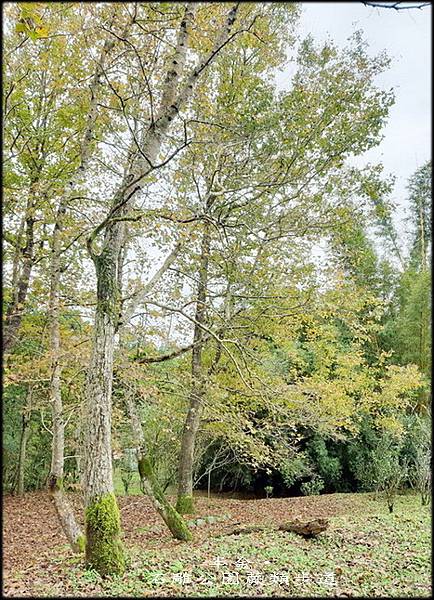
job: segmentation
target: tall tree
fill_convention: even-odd
[[[190,33],[197,5],[187,4],[177,25],[176,48],[168,66],[164,66],[158,104],[156,102],[156,90],[150,92],[153,107],[150,122],[144,126],[138,140],[134,136],[135,146],[121,184],[115,192],[109,210],[104,219],[94,230],[87,240],[89,253],[95,266],[97,281],[97,298],[92,357],[88,372],[87,387],[84,478],[86,513],[86,561],[101,573],[123,572],[124,566],[123,552],[120,542],[120,517],[113,491],[111,448],[111,401],[115,339],[120,311],[120,300],[118,287],[120,259],[125,233],[124,222],[130,218],[135,195],[142,190],[148,176],[176,155],[181,148],[168,149],[168,158],[158,165],[159,156],[176,116],[186,107],[200,77],[209,67],[222,49],[241,31],[254,24],[249,9],[237,28],[236,23],[240,5],[234,4],[224,11],[218,5],[217,10],[220,25],[205,45],[208,49],[197,59],[192,67],[187,62],[187,51],[190,41]]]
[[[199,214],[203,221],[197,269],[195,279],[197,283],[196,314],[191,319],[194,324],[192,351],[192,388],[182,440],[179,465],[178,511],[191,513],[194,446],[200,421],[204,392],[202,356],[205,340],[210,340],[209,325],[205,326],[210,262],[211,230],[215,238],[216,261],[237,264],[237,279],[235,287],[240,293],[243,261],[252,261],[246,275],[252,279],[264,272],[264,279],[258,280],[256,295],[267,294],[267,281],[288,264],[285,254],[290,239],[295,252],[295,240],[310,240],[321,231],[338,229],[346,214],[345,201],[358,192],[367,195],[363,189],[367,182],[381,192],[381,182],[376,181],[375,169],[369,174],[344,172],[342,163],[346,154],[376,143],[377,138],[367,123],[385,116],[390,102],[388,95],[376,91],[372,84],[372,74],[386,65],[383,56],[367,64],[361,40],[357,35],[350,53],[366,78],[330,45],[317,50],[309,39],[303,44],[299,57],[300,67],[294,78],[294,89],[273,99],[273,92],[260,80],[260,53],[247,65],[242,53],[229,64],[221,62],[221,85],[215,98],[215,112],[206,118],[218,124],[224,133],[216,132],[213,145],[220,160],[218,165],[206,152],[192,159],[192,175],[199,198],[191,213]],[[240,117],[237,124],[224,112],[229,98],[231,115],[245,89],[249,89],[254,80],[256,97],[254,125]],[[212,315],[220,314],[220,327],[211,337],[220,338],[226,325],[221,310],[212,305]],[[348,99],[346,114],[342,115],[337,97],[348,94],[348,88],[353,89]],[[312,131],[308,117],[314,105],[319,114],[318,123]],[[215,283],[210,297],[221,297],[221,290],[230,282],[220,279],[220,291]],[[348,130],[349,115],[354,108],[359,127]],[[334,95],[329,88],[326,101],[320,91],[323,85],[328,88],[334,85]],[[334,130],[325,143],[325,134],[333,125]],[[250,288],[242,301],[249,303]],[[296,124],[289,126],[297,115]],[[220,147],[215,141],[220,137]]]
[[[108,37],[107,33],[100,54],[96,62],[96,68],[90,83],[90,99],[86,123],[83,133],[75,170],[70,173],[69,180],[59,198],[51,240],[50,285],[49,311],[52,372],[50,387],[50,399],[52,407],[53,438],[52,459],[49,486],[61,524],[72,548],[76,551],[84,550],[84,537],[76,521],[72,508],[65,495],[63,487],[64,463],[64,420],[61,384],[61,348],[59,318],[59,297],[62,272],[67,271],[62,261],[62,235],[65,225],[65,216],[74,197],[79,192],[91,152],[93,140],[97,132],[98,106],[103,69],[111,52],[118,41],[114,36]],[[132,23],[128,21],[120,35],[125,35]],[[116,10],[110,16],[109,26],[111,27],[116,16]]]
[[[430,378],[430,361],[432,344],[431,337],[431,258],[431,162],[427,162],[415,172],[409,181],[408,187],[409,195],[409,221],[411,234],[408,263],[402,274],[397,291],[398,306],[391,343],[398,355],[400,361],[405,364],[410,362],[416,364],[426,376]],[[419,410],[426,411],[429,403],[429,392],[428,387],[420,396]]]

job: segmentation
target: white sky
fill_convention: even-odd
[[[374,55],[385,49],[393,61],[388,71],[377,78],[378,85],[385,89],[395,88],[395,104],[391,109],[387,126],[383,130],[384,138],[381,145],[365,154],[359,164],[380,162],[384,164],[386,174],[391,173],[397,177],[392,199],[399,205],[398,216],[402,218],[406,197],[406,182],[415,170],[431,158],[431,20],[432,6],[416,9],[396,11],[391,9],[366,7],[359,1],[347,2],[301,2],[302,12],[299,32],[304,37],[311,32],[315,40],[325,40],[329,35],[336,44],[344,46],[348,37],[357,29],[361,29],[369,46],[368,52]]]

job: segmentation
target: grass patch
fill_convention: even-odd
[[[125,496],[125,489],[122,480],[121,475],[121,471],[119,468],[115,468],[113,477],[114,479],[114,491],[116,496]],[[140,487],[140,478],[138,472],[134,472],[129,486],[128,492],[128,496],[137,495],[142,495],[143,493]]]
[[[375,499],[374,494],[333,494],[306,498],[257,500],[242,500],[213,499],[211,508],[204,502],[199,502],[198,516],[205,522],[192,530],[194,538],[190,544],[172,539],[147,500],[122,498],[124,541],[127,552],[127,568],[124,575],[101,577],[97,572],[84,568],[82,557],[75,556],[63,543],[50,545],[48,536],[39,546],[39,554],[26,554],[29,544],[19,545],[9,532],[5,547],[22,553],[20,568],[14,563],[4,576],[4,589],[7,596],[125,597],[238,596],[244,597],[267,596],[296,597],[431,597],[431,515],[429,507],[421,507],[419,496],[407,494],[397,497],[394,514],[389,514],[384,498]],[[299,516],[304,519],[323,515],[329,519],[330,527],[316,539],[307,540],[295,534],[273,529],[245,534],[216,536],[234,528],[235,524],[249,525],[270,523],[275,526],[282,521]],[[33,509],[25,512],[26,528],[34,547],[39,544],[39,537],[45,535],[45,530],[37,530],[38,517],[45,495],[28,495],[27,504],[34,503]],[[55,523],[56,517],[47,495],[46,522]],[[219,518],[208,523],[205,518],[209,513]]]

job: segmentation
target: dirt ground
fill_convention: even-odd
[[[8,595],[26,591],[26,578],[16,577],[19,572],[27,572],[31,578],[37,572],[55,568],[51,561],[54,556],[64,556],[70,552],[67,546],[67,541],[59,525],[51,498],[47,493],[42,492],[26,493],[23,497],[5,496],[3,503],[3,592]],[[195,543],[200,543],[204,537],[223,531],[237,524],[277,523],[304,515],[310,518],[341,514],[345,508],[345,495],[336,494],[314,498],[306,497],[294,498],[246,500],[206,498],[198,496],[195,518],[204,515],[230,515],[225,521],[209,525],[204,529],[198,528],[194,530]],[[159,540],[165,546],[175,543],[146,496],[124,496],[118,498],[125,541],[127,545],[141,545],[146,546],[148,542]],[[76,494],[69,494],[80,522],[83,514],[80,495]],[[353,508],[353,503],[348,502],[348,509]]]

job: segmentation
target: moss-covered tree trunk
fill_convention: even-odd
[[[189,400],[189,405],[182,436],[178,469],[178,495],[176,509],[181,515],[194,512],[193,493],[193,470],[195,442],[200,422],[204,389],[202,365],[202,355],[204,343],[204,332],[201,326],[205,324],[206,318],[206,303],[210,245],[210,234],[208,221],[206,221],[202,238],[199,271],[198,290],[197,295],[191,369],[192,375],[192,387]],[[208,197],[205,210],[208,211],[213,201],[213,197]]]
[[[138,454],[138,466],[142,491],[147,494],[156,510],[161,516],[174,537],[183,541],[190,541],[192,536],[183,518],[171,504],[167,499],[161,487],[154,474],[149,459],[146,458],[143,452],[143,448],[140,448]]]
[[[114,346],[119,313],[118,276],[118,263],[122,232],[118,224],[107,228],[104,243],[104,247],[100,255],[93,255],[97,278],[97,301],[91,361],[88,371],[86,389],[84,475],[86,554],[86,563],[101,574],[122,574],[125,568],[124,553],[120,538],[121,531],[119,511],[114,493],[112,466],[111,430],[111,412]]]
[[[183,518],[172,506],[166,497],[163,490],[155,476],[150,461],[146,457],[145,441],[142,427],[135,403],[131,395],[127,393],[126,400],[126,406],[130,418],[132,430],[137,450],[138,467],[140,478],[142,491],[149,497],[154,507],[160,515],[175,538],[184,541],[190,541],[192,536]]]

